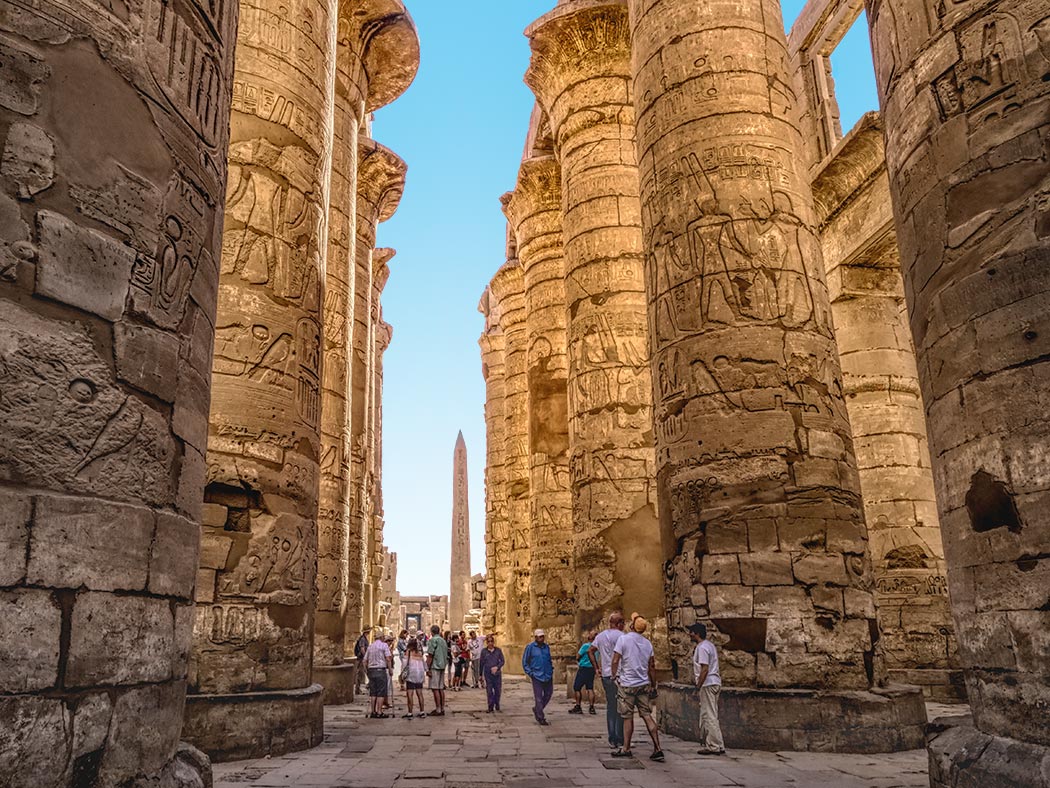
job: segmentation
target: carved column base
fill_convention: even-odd
[[[331,705],[344,705],[353,702],[355,695],[355,684],[357,669],[356,662],[345,662],[337,665],[314,665],[312,673],[314,681],[323,686],[322,697],[322,704],[326,706]]]
[[[320,744],[323,739],[323,720],[322,685],[316,684],[300,689],[216,695],[187,695],[182,738],[206,753],[214,763],[278,755],[308,749]]]
[[[865,691],[782,690],[724,687],[720,695],[719,710],[720,725],[727,748],[767,751],[800,751],[872,754],[920,749],[925,741],[926,709],[921,689],[912,686],[894,685],[889,687]],[[660,686],[660,730],[685,740],[699,741],[700,702],[698,690],[692,686],[671,683]]]
[[[929,779],[931,788],[962,788],[970,786],[1024,786],[1028,788],[1050,788],[1050,748],[1015,739],[990,735],[977,730],[969,714],[956,717],[943,717],[931,722],[927,729],[927,749],[929,757]]]

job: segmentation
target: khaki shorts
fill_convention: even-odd
[[[651,716],[652,708],[648,684],[637,687],[619,687],[617,697],[617,709],[620,716],[625,719],[633,717],[636,710],[641,717]]]
[[[428,688],[432,690],[444,690],[446,680],[445,669],[431,669],[429,673],[429,679]]]

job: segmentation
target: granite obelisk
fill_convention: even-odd
[[[454,454],[452,534],[449,610],[449,621],[452,629],[457,632],[464,627],[464,620],[470,608],[471,592],[471,573],[469,528],[467,465],[467,452],[464,438],[461,430],[457,438]]]

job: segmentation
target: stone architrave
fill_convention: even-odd
[[[403,193],[406,164],[390,150],[369,138],[361,138],[358,153],[357,230],[355,252],[355,295],[352,360],[351,365],[351,485],[352,497],[348,568],[347,643],[356,641],[363,628],[374,624],[375,602],[372,593],[371,578],[376,482],[373,463],[374,425],[373,407],[375,366],[375,321],[372,314],[378,315],[378,302],[373,313],[375,240],[378,224],[392,217]]]
[[[130,17],[115,6],[71,0],[8,0],[0,13],[0,385],[0,726],[0,781],[9,788],[117,784],[211,779],[206,759],[179,745],[192,627],[218,272],[237,4],[225,1],[140,2]]]
[[[487,288],[479,304],[479,311],[485,316],[485,330],[479,341],[482,360],[482,370],[486,385],[485,421],[486,425],[486,460],[485,483],[486,516],[485,531],[486,557],[486,596],[482,629],[484,633],[496,636],[498,644],[502,644],[505,628],[504,607],[501,603],[501,593],[505,585],[506,546],[509,542],[506,489],[504,477],[505,422],[504,411],[505,382],[504,353],[505,338],[500,325],[500,304],[491,289]]]
[[[814,228],[813,200],[787,67],[786,39],[776,4],[631,0],[634,83],[650,321],[661,526],[672,546],[666,578],[673,653],[680,665],[690,665],[684,627],[699,619],[712,622],[722,640],[722,682],[740,690],[722,697],[728,746],[767,749],[908,749],[922,743],[925,712],[919,690],[864,694],[883,679],[866,528],[819,243]],[[883,705],[884,715],[860,715],[855,725],[842,726],[829,709],[852,703],[860,709],[866,698]],[[669,730],[680,731],[678,715],[671,711],[663,722]]]
[[[266,0],[245,0],[241,4],[230,124],[229,175],[219,288],[207,461],[208,469],[190,689],[183,735],[218,760],[274,755],[316,745],[322,737],[321,687],[311,683],[319,482],[323,307],[334,102],[337,15],[335,0],[305,0],[291,13],[284,5]],[[248,713],[233,734],[226,718],[253,703],[265,704],[268,713]]]
[[[353,697],[352,643],[346,643],[351,492],[350,370],[356,278],[355,269],[358,134],[367,113],[397,98],[409,85],[416,73],[412,63],[418,63],[418,43],[412,22],[400,0],[343,0],[340,7],[337,47],[334,140],[331,171],[331,197],[324,319],[324,378],[322,384],[321,449],[321,480],[318,525],[317,609],[315,614],[314,679],[324,686],[324,704],[348,703]]]
[[[844,394],[851,424],[867,524],[875,584],[881,648],[890,681],[918,685],[931,700],[957,700],[965,697],[948,597],[944,552],[939,525],[915,353],[908,326],[885,159],[882,122],[877,113],[869,113],[835,146],[830,156],[815,168],[813,190],[837,344],[841,358]]]
[[[626,3],[574,0],[562,4],[527,29],[533,54],[526,78],[547,118],[562,171],[566,303],[568,308],[568,386],[576,619],[577,633],[600,628],[609,611],[625,607],[652,620],[659,653],[664,650],[663,550],[655,509],[651,392],[643,249],[630,70],[630,38]]]
[[[528,402],[528,444],[531,477],[530,512],[530,605],[534,627],[544,628],[555,658],[572,659],[577,647],[572,556],[572,501],[569,477],[569,437],[567,387],[568,374],[565,289],[562,235],[562,199],[559,164],[553,156],[526,159],[520,169],[516,190],[505,198],[505,209],[514,230],[524,278],[526,323]]]
[[[503,586],[497,590],[502,610],[496,618],[504,624],[502,647],[507,657],[507,670],[517,673],[520,669],[520,658],[526,644],[532,640],[532,624],[530,590],[530,527],[529,518],[530,476],[528,447],[528,419],[527,342],[523,272],[518,258],[511,258],[493,277],[489,286],[499,305],[500,325],[505,342],[503,415],[504,419],[503,482],[506,499],[506,520],[507,538],[499,541],[497,547],[506,553]]]
[[[464,437],[460,430],[454,449],[453,468],[453,503],[452,512],[449,611],[450,626],[454,632],[465,628],[464,622],[471,607],[470,538],[469,517],[467,452]]]
[[[1048,589],[1050,585],[1050,511],[1045,457],[1050,425],[1045,417],[1050,389],[1048,354],[1050,286],[1050,78],[1050,11],[1044,2],[1026,1],[933,3],[871,1],[867,3],[886,134],[886,154],[898,233],[902,271],[926,412],[954,618],[973,716],[940,728],[930,738],[931,786],[1037,784],[1050,754],[1050,657]]]

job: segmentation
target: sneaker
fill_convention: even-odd
[[[420,712],[416,715],[417,717],[418,718],[424,718],[428,715],[424,712]]]
[[[414,718],[415,715],[411,713],[408,713],[403,715],[402,716],[403,719],[410,719]]]
[[[650,757],[651,761],[659,762],[663,762],[665,759],[664,753],[660,750],[654,751]]]
[[[590,706],[589,709],[589,713],[592,715],[596,715],[596,710],[594,706]]]
[[[548,726],[551,724],[545,719],[539,719],[541,720],[537,720],[538,724],[542,726]]]
[[[702,755],[718,756],[722,756],[726,755],[726,751],[723,749],[719,750],[708,748],[704,748],[697,751],[697,754]]]
[[[582,708],[578,705],[570,709],[568,713],[571,714],[583,714]]]

